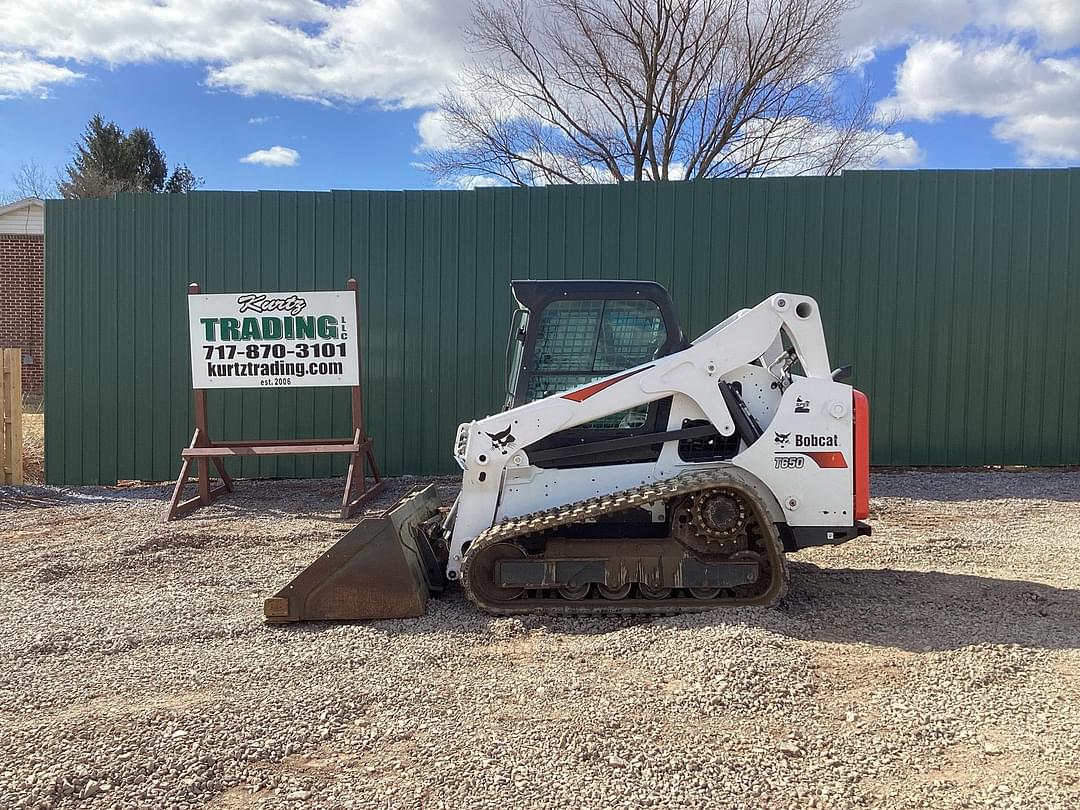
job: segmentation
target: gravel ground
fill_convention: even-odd
[[[261,623],[261,602],[343,532],[331,509],[340,481],[241,482],[235,495],[181,522],[159,524],[165,488],[0,490],[0,610],[8,619],[0,640],[0,805],[7,807],[619,808],[1078,807],[1080,796],[1080,474],[1060,472],[906,474],[875,475],[874,537],[792,555],[792,591],[778,610],[740,609],[649,621],[493,618],[477,612],[455,593],[434,602],[421,620],[269,628]],[[398,479],[383,504],[417,481]]]

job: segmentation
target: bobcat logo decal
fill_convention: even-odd
[[[790,441],[790,432],[785,434],[776,433],[774,439],[777,445],[786,446]]]
[[[508,453],[507,448],[514,444],[515,438],[511,432],[511,425],[504,430],[496,433],[486,433],[491,441],[494,447],[501,450],[504,454]]]

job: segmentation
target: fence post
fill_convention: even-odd
[[[2,349],[2,385],[0,391],[0,433],[2,456],[0,463],[0,483],[7,485],[18,485],[24,483],[22,456],[23,451],[21,366],[21,349]]]

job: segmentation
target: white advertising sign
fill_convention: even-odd
[[[356,329],[356,295],[350,291],[328,292],[256,293],[189,295],[189,328],[193,387],[197,389],[335,386],[359,385],[359,371]]]

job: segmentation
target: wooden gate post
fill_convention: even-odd
[[[0,483],[7,485],[19,485],[24,483],[23,461],[22,394],[21,380],[22,368],[21,348],[3,349],[0,353],[0,367],[2,367],[2,385],[0,389],[0,448],[2,455],[0,462]]]

